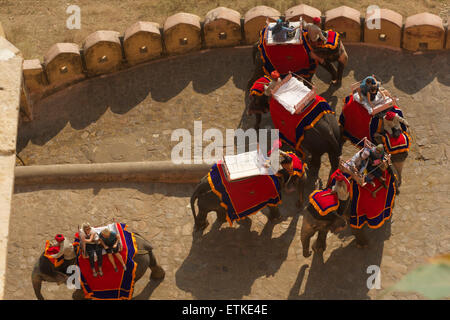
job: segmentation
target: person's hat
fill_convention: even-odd
[[[64,234],[58,234],[55,236],[55,240],[58,242],[63,242],[65,239],[63,235]]]
[[[277,80],[280,76],[279,72],[275,70],[276,71],[271,72],[271,78],[275,80]]]
[[[319,17],[314,17],[313,19],[313,23],[317,25],[320,25],[321,21],[321,18]]]
[[[390,111],[386,113],[385,118],[387,120],[391,120],[395,118],[396,115],[397,114],[391,111]]]

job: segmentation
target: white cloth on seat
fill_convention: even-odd
[[[296,106],[312,91],[308,87],[294,77],[291,78],[278,89],[274,95],[274,98],[288,111],[293,115],[296,111]]]
[[[361,98],[358,92],[354,92],[353,95],[353,99],[357,102],[361,104],[368,112],[371,115],[373,110],[369,103],[367,99],[368,98],[364,96]],[[390,97],[386,97],[386,100],[383,94],[379,91],[378,91],[376,96],[374,100],[372,102],[375,108],[380,105],[384,105],[392,102],[392,100]]]
[[[105,229],[109,229],[110,231],[115,233],[118,234],[118,229],[117,231],[116,223],[112,223],[110,224],[105,226],[99,227],[91,227],[92,231],[90,232],[94,232],[100,235],[101,231],[103,231]],[[102,255],[106,255],[106,251],[103,247],[102,249]],[[123,247],[120,237],[119,238],[119,245],[120,245],[122,249]],[[94,253],[94,260],[97,261],[97,256],[95,252]],[[80,230],[80,233],[84,231],[82,230]]]

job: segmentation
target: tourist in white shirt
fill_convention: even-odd
[[[89,223],[83,223],[80,233],[81,240],[83,252],[83,257],[86,258],[89,256],[89,260],[91,268],[92,268],[93,276],[96,277],[97,273],[95,268],[94,253],[97,255],[97,260],[99,272],[99,276],[103,276],[102,265],[102,248],[99,243],[99,237],[97,233],[92,229]]]

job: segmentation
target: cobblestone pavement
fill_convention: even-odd
[[[74,233],[76,226],[87,220],[96,225],[104,225],[114,219],[129,224],[131,230],[139,231],[153,243],[157,258],[168,273],[162,283],[148,282],[146,276],[136,284],[135,298],[142,299],[422,299],[418,294],[394,293],[381,296],[381,290],[367,289],[368,265],[381,265],[381,288],[387,288],[430,256],[450,252],[450,180],[448,160],[450,135],[448,99],[450,91],[449,53],[415,55],[358,47],[348,47],[350,62],[345,74],[344,86],[335,92],[327,91],[328,74],[320,70],[315,81],[321,94],[340,112],[343,97],[349,93],[350,84],[373,72],[381,78],[389,90],[400,98],[399,104],[411,125],[414,142],[403,172],[402,192],[396,199],[392,222],[377,230],[370,230],[370,247],[365,250],[357,249],[349,230],[328,237],[328,247],[323,256],[303,258],[300,240],[301,212],[295,208],[293,198],[285,195],[281,209],[285,220],[275,225],[267,221],[266,212],[260,213],[233,226],[214,224],[215,216],[211,213],[209,217],[211,224],[201,236],[192,233],[193,219],[188,203],[194,186],[159,184],[95,184],[34,187],[16,186],[10,225],[5,295],[7,299],[34,299],[30,276],[33,264],[43,249],[45,241],[60,232],[69,235]],[[171,62],[165,62],[104,79],[93,79],[88,86],[75,87],[69,91],[52,96],[37,107],[39,118],[33,123],[21,126],[19,133],[19,153],[27,164],[78,163],[169,159],[170,151],[170,129],[184,127],[192,130],[194,119],[202,119],[203,127],[236,128],[242,119],[245,82],[251,71],[249,50],[240,49],[221,54],[216,51]],[[44,297],[51,299],[69,299],[72,293],[65,287],[46,283],[43,287]],[[344,148],[344,156],[350,156],[355,149],[347,143]],[[328,160],[324,160],[320,177],[325,178],[328,168]],[[249,126],[249,119],[243,117],[244,128]],[[264,117],[264,124],[270,125],[269,117]]]

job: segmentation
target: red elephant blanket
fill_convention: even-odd
[[[344,130],[344,137],[348,139],[352,144],[357,145],[365,137],[374,143],[374,135],[377,133],[381,133],[384,131],[382,127],[383,123],[379,117],[369,115],[366,109],[359,103],[353,99],[353,94],[345,98],[342,112],[339,118],[339,122]],[[409,149],[411,138],[406,131],[406,127],[402,124],[401,124],[403,131],[399,138],[395,138],[385,133],[382,134],[383,143],[388,153],[392,154],[410,151]],[[392,111],[403,118],[403,114],[399,107],[395,106]],[[362,142],[359,146],[363,146]]]
[[[321,216],[325,216],[332,212],[337,210],[339,206],[339,200],[336,193],[332,193],[331,188],[327,188],[323,190],[316,190],[311,193],[309,197],[309,202],[316,210]]]
[[[275,128],[279,130],[280,139],[292,146],[304,156],[304,153],[300,147],[303,140],[305,131],[314,127],[314,126],[326,113],[335,113],[328,104],[325,99],[317,95],[316,96],[315,100],[299,114],[292,114],[283,107],[276,99],[272,98],[270,100],[270,111],[272,120]]]
[[[396,138],[390,135],[389,133],[385,132],[381,135],[381,139],[385,149],[390,154],[396,154],[400,153],[407,152],[409,151],[411,138],[409,134],[405,131],[404,131]]]
[[[392,209],[394,202],[396,193],[395,182],[395,178],[386,169],[383,174],[383,176],[386,180],[385,182],[388,187],[387,189],[383,187],[380,181],[376,178],[374,179],[375,187],[368,183],[362,188],[356,181],[352,180],[352,197],[350,223],[351,227],[357,228],[361,228],[366,224],[371,228],[378,228],[382,226],[386,220],[391,217]],[[375,195],[373,198],[373,192],[378,189],[379,189]]]
[[[256,213],[267,206],[275,206],[281,203],[281,189],[277,177],[270,175],[260,175],[239,180],[233,181],[228,181],[223,170],[221,160],[218,163],[213,165],[208,175],[208,181],[212,190],[221,200],[221,206],[227,210],[227,219],[231,227],[233,220],[239,220],[248,216]]]
[[[310,56],[311,48],[307,41],[306,42],[304,33],[302,34],[303,44],[293,44],[271,45],[267,45],[265,40],[266,38],[267,26],[261,30],[258,48],[261,54],[261,57],[264,64],[263,67],[264,72],[268,75],[273,71],[277,70],[280,74],[283,77],[291,72],[310,80],[316,71],[317,65],[316,61]]]
[[[345,177],[345,182],[350,199],[352,196],[351,179],[350,175],[342,172],[338,169],[331,175],[327,184],[327,188],[322,190],[315,190],[310,194],[309,199],[310,204],[314,207],[318,214],[323,217],[327,216],[331,212],[338,210],[340,203],[339,199],[336,193],[332,192],[332,188],[336,183],[338,176],[342,176]]]
[[[126,265],[126,272],[114,256],[119,271],[115,272],[111,263],[105,253],[103,256],[103,276],[97,275],[97,277],[93,277],[88,258],[83,258],[81,254],[79,234],[76,232],[74,244],[77,247],[78,265],[80,269],[81,285],[86,298],[97,300],[128,300],[132,298],[134,288],[135,276],[137,265],[134,261],[134,257],[137,251],[137,246],[135,236],[126,230],[127,226],[124,224],[115,223],[115,227],[120,238],[123,247],[120,253]]]

